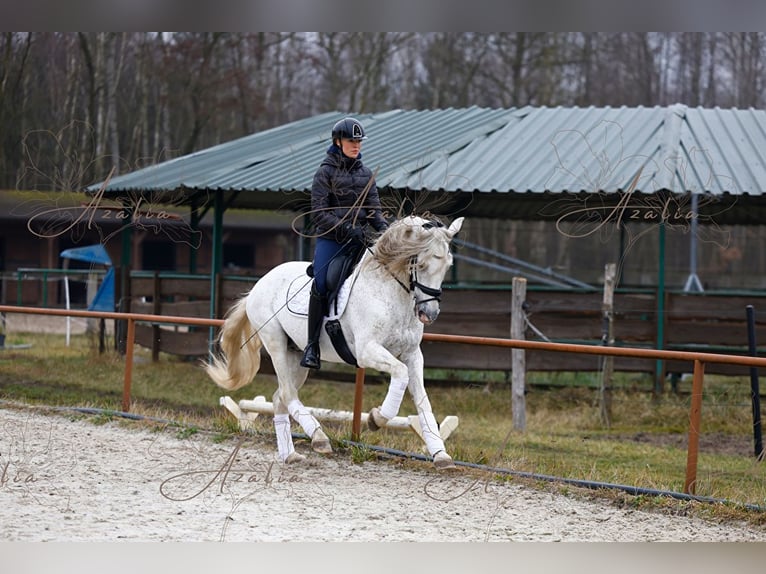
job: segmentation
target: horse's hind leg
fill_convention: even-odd
[[[305,456],[295,451],[291,430],[290,415],[285,405],[283,405],[280,399],[280,392],[278,388],[273,397],[274,413],[274,423],[277,441],[278,454],[281,461],[288,464],[299,462],[305,459]]]
[[[275,418],[275,426],[277,422],[277,414],[281,415],[280,421],[287,420],[289,426],[289,417],[296,421],[311,439],[312,449],[316,452],[327,454],[333,452],[329,439],[322,429],[318,421],[301,402],[298,397],[298,390],[304,383],[308,374],[308,370],[300,366],[296,354],[287,352],[278,357],[272,356],[272,360],[279,383],[279,388],[274,396]]]

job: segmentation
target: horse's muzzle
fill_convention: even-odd
[[[439,314],[439,306],[431,307],[427,305],[421,305],[416,310],[418,319],[425,325],[429,325],[434,322],[437,318]]]

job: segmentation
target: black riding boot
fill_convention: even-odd
[[[317,292],[315,284],[312,285],[309,304],[308,319],[308,342],[305,348],[300,364],[303,367],[320,370],[320,352],[319,341],[324,315],[324,298]]]

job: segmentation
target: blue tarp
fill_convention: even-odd
[[[68,249],[61,252],[59,257],[110,266],[94,298],[88,306],[88,311],[104,311],[113,312],[115,308],[114,305],[114,268],[112,267],[112,262],[105,248],[100,243],[88,246]]]
[[[88,311],[102,311],[113,312],[115,309],[114,294],[114,268],[110,268],[107,272],[94,298],[88,307]]]
[[[100,243],[88,246],[68,249],[61,252],[59,257],[111,266],[112,262],[105,248]]]

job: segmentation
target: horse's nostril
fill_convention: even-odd
[[[423,324],[429,325],[435,321],[439,313],[438,309],[433,312],[429,313],[427,310],[419,309],[417,313],[418,318]]]

